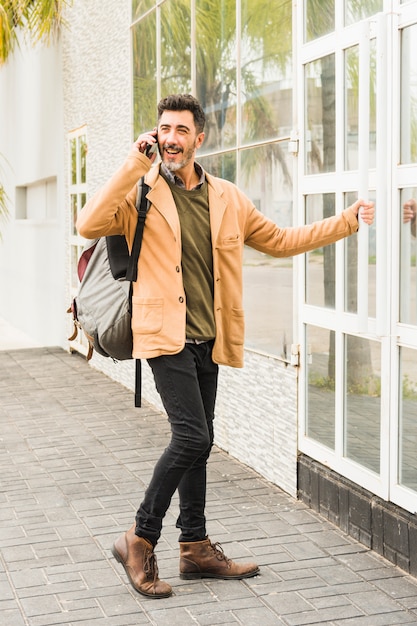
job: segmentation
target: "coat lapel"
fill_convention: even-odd
[[[171,228],[176,238],[180,241],[180,225],[177,211],[174,200],[167,183],[159,173],[159,167],[153,167],[145,177],[145,181],[151,188],[147,197],[154,206],[163,216]],[[223,198],[223,191],[216,178],[206,173],[208,185],[208,195],[210,216],[211,234],[213,247],[217,239],[218,235],[227,204]]]
[[[209,205],[210,219],[212,242],[213,248],[216,243],[220,228],[227,205],[222,196],[223,195],[223,191],[220,185],[218,184],[216,179],[210,175],[206,174],[208,185],[208,193]]]
[[[153,167],[145,177],[145,181],[151,188],[147,195],[147,197],[151,203],[160,213],[165,219],[169,225],[178,241],[180,241],[180,226],[179,219],[175,203],[171,192],[168,185],[161,175],[159,175],[159,167]]]

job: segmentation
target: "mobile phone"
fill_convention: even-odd
[[[150,157],[153,153],[156,153],[158,149],[158,145],[157,141],[153,144],[148,144],[145,150],[145,152],[146,156]]]

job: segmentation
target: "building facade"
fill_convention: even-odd
[[[50,49],[21,50],[0,70],[0,152],[7,158],[2,173],[11,202],[11,219],[2,225],[3,241],[0,246],[0,315],[42,343],[85,352],[85,340],[67,343],[72,327],[66,309],[78,286],[75,266],[84,242],[75,231],[76,216],[88,197],[102,185],[123,160],[135,136],[155,125],[157,100],[172,92],[191,92],[201,100],[207,115],[206,139],[197,157],[206,170],[235,182],[265,214],[282,226],[298,225],[340,212],[359,196],[376,201],[377,221],[347,240],[293,259],[271,259],[247,248],[244,257],[246,329],[245,369],[221,368],[216,419],[216,443],[292,495],[298,496],[347,531],[408,571],[417,574],[417,281],[416,277],[417,103],[417,0],[304,0],[132,0],[74,0],[58,43]],[[95,355],[91,364],[131,388],[135,375],[131,361],[117,364]],[[145,363],[143,389],[145,400],[161,405]]]

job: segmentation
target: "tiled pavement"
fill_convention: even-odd
[[[245,581],[181,581],[178,575],[177,502],[174,498],[157,551],[160,575],[173,585],[175,596],[159,600],[145,599],[133,591],[121,566],[113,559],[110,549],[115,538],[130,526],[156,459],[166,444],[169,431],[165,417],[150,405],[135,410],[131,392],[90,367],[82,358],[59,349],[33,348],[0,351],[0,625],[7,626],[47,626],[55,624],[77,626],[122,626],[151,624],[161,626],[303,625],[314,624],[373,626],[417,623],[417,581],[362,546],[221,450],[215,449],[209,462],[208,513],[210,539],[221,542],[226,553],[236,559],[255,559],[261,567],[261,575]]]

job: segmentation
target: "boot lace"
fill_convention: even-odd
[[[228,566],[230,566],[231,560],[226,556],[222,547],[220,543],[218,542],[214,543],[214,544],[210,542],[210,546],[212,550],[215,557],[220,561],[225,561]]]
[[[153,585],[157,582],[159,573],[157,563],[157,559],[155,554],[152,550],[146,553],[144,564],[144,571],[148,579],[152,579]]]

